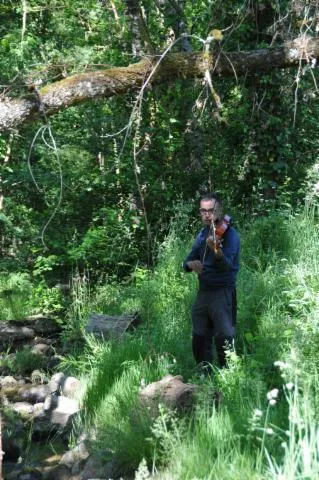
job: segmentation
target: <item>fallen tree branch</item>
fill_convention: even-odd
[[[47,115],[51,115],[61,110],[85,101],[101,97],[108,98],[141,88],[145,79],[150,73],[158,60],[158,56],[151,56],[135,64],[124,67],[116,67],[105,70],[78,74],[46,86],[39,90],[37,95],[15,100],[7,98],[0,102],[0,131],[12,129],[26,122],[38,119],[44,109]],[[184,53],[169,53],[161,63],[152,77],[151,84],[159,84],[180,79],[204,77],[208,64],[211,76],[234,76],[235,71],[237,76],[243,75],[262,74],[276,69],[300,66],[300,63],[309,63],[314,59],[319,59],[319,38],[300,37],[280,47],[246,51],[219,53],[216,61],[211,53],[208,59],[202,52]]]

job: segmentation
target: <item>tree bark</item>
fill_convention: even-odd
[[[42,88],[38,91],[38,95],[31,95],[27,98],[22,98],[18,100],[6,99],[0,101],[0,131],[4,131],[18,126],[27,121],[38,119],[45,110],[46,115],[51,115],[63,109],[91,99],[102,97],[107,98],[141,88],[146,79],[158,61],[158,56],[152,56],[137,63],[126,67],[118,67],[75,75]],[[305,63],[309,63],[313,59],[319,59],[319,39],[300,37],[291,42],[285,44],[281,47],[255,50],[251,51],[227,52],[222,51],[206,56],[201,52],[185,53],[172,53],[166,56],[156,70],[151,79],[150,83],[159,84],[179,79],[203,77],[208,68],[212,76],[236,76],[256,74],[261,74],[281,68],[295,67]]]
[[[146,54],[154,54],[155,50],[151,40],[147,26],[145,21],[143,15],[139,0],[125,0],[126,6],[126,13],[131,30],[132,36],[132,50],[133,54],[140,57]]]

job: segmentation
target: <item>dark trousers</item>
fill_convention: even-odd
[[[194,358],[197,363],[208,364],[212,364],[212,345],[214,340],[219,364],[220,368],[226,365],[226,360],[225,349],[232,345],[235,333],[236,316],[237,310],[236,289],[232,287],[224,287],[219,289],[210,291],[199,291],[195,302],[192,309],[193,334],[192,345]]]

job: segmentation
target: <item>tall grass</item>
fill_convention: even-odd
[[[191,353],[190,309],[197,289],[195,276],[182,273],[181,263],[190,245],[190,239],[182,240],[174,228],[163,245],[154,272],[137,268],[132,284],[126,287],[115,284],[98,287],[91,301],[97,311],[116,313],[138,309],[144,321],[142,326],[119,342],[99,343],[87,340],[85,359],[70,360],[70,365],[86,372],[90,379],[84,402],[86,429],[93,431],[99,445],[111,450],[129,468],[135,468],[145,457],[151,469],[156,465],[164,470],[162,478],[198,480],[217,479],[273,479],[290,480],[318,478],[319,453],[318,446],[318,399],[313,384],[318,384],[319,360],[318,352],[319,340],[319,279],[318,275],[319,237],[316,220],[307,213],[294,214],[278,212],[256,220],[242,230],[242,259],[238,285],[238,316],[236,352],[230,352],[228,369],[215,372],[213,379],[203,380],[198,379]],[[153,420],[139,409],[137,401],[138,391],[142,384],[161,378],[165,373],[182,374],[186,379],[199,384],[198,406],[193,414],[184,418],[165,417]],[[213,408],[213,392],[220,391],[224,401],[218,411]],[[273,364],[278,361],[290,366],[282,370]],[[278,388],[279,398],[266,397]],[[297,425],[292,422],[293,414],[301,420]],[[292,382],[294,390],[287,388]]]
[[[28,301],[32,291],[32,285],[28,274],[24,273],[0,273],[0,320],[4,320],[21,319],[31,313],[31,309]]]

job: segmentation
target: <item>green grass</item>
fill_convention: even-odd
[[[202,381],[198,378],[191,352],[191,332],[190,311],[197,287],[195,275],[182,273],[181,263],[192,240],[176,235],[174,228],[161,249],[156,268],[152,272],[138,268],[130,285],[109,284],[98,286],[90,298],[90,308],[103,313],[116,313],[137,310],[141,313],[143,325],[119,342],[102,343],[87,337],[85,352],[64,360],[64,364],[78,373],[85,373],[89,381],[83,400],[86,414],[82,419],[88,432],[93,432],[98,448],[109,449],[129,469],[136,469],[144,457],[151,471],[158,468],[163,472],[159,478],[188,480],[241,479],[315,480],[318,476],[318,402],[316,390],[311,385],[318,385],[319,307],[319,237],[316,219],[305,213],[295,214],[277,212],[254,221],[242,231],[242,264],[238,284],[238,317],[236,353],[230,353],[228,370],[216,371],[213,380]],[[160,379],[165,373],[182,374],[186,380],[198,383],[197,411],[183,418],[163,412],[157,420],[152,419],[138,408],[137,397],[140,384]],[[213,392],[222,392],[223,402],[218,412],[213,407]],[[278,389],[279,397],[270,405],[267,392]],[[281,371],[273,362],[286,361],[290,366]],[[299,387],[290,394],[285,385],[292,381]],[[292,413],[300,419],[296,425],[291,422]],[[290,436],[285,439],[286,430]]]
[[[28,302],[32,289],[32,285],[29,276],[25,273],[0,273],[0,320],[5,320],[20,319],[24,318],[31,313],[31,309],[28,304]]]

